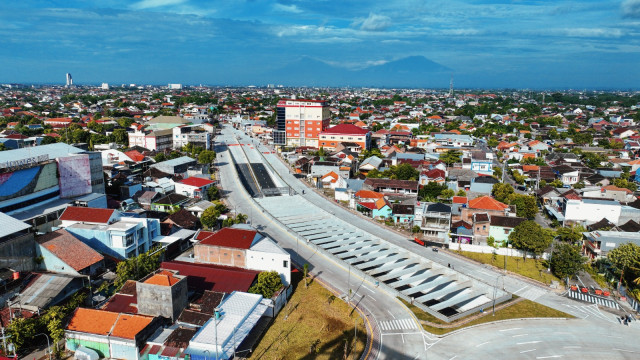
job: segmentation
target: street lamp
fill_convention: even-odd
[[[492,316],[495,316],[495,310],[496,296],[498,285],[498,284],[500,277],[504,277],[505,275],[504,274],[500,274],[496,277],[496,281],[493,293],[493,303]],[[504,278],[503,279],[503,289],[504,287]]]
[[[45,333],[41,333],[34,335],[35,336],[42,335],[46,337],[47,341],[47,347],[49,354],[49,360],[51,360],[51,353],[49,337]]]

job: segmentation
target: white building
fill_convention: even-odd
[[[618,225],[622,209],[619,202],[613,200],[585,199],[579,200],[567,199],[564,205],[564,222],[587,224],[591,224],[599,221],[605,218],[612,223]]]
[[[171,84],[172,83],[168,84],[168,88],[172,90],[179,90],[183,88],[182,84],[175,84],[177,83]]]
[[[199,125],[193,125],[189,126],[185,125],[172,128],[172,145],[174,149],[179,149],[188,144],[201,147],[207,150],[211,149],[211,136],[212,134]]]
[[[150,150],[163,151],[172,147],[172,135],[173,133],[171,129],[164,129],[151,131],[144,129],[142,130],[128,133],[129,141],[129,146],[139,146]]]
[[[278,145],[318,147],[320,133],[328,127],[330,122],[331,112],[327,103],[323,100],[295,99],[282,99],[277,103],[276,128],[274,135],[274,143]]]
[[[218,314],[205,323],[196,333],[190,341],[185,353],[190,354],[192,358],[225,359],[231,358],[237,348],[247,336],[268,308],[268,303],[258,294],[252,294],[241,292],[233,292],[221,302],[218,308]]]
[[[109,90],[109,84],[107,83],[102,83],[101,85],[101,89],[104,90]]]

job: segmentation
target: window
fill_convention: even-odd
[[[484,224],[483,226],[483,230],[486,230],[486,226]]]
[[[127,233],[125,240],[125,247],[127,247],[133,245],[134,241],[134,234],[132,233],[128,234]]]
[[[510,233],[509,229],[504,229],[504,234],[509,234]]]

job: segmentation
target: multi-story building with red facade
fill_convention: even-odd
[[[319,134],[329,126],[330,120],[330,109],[325,100],[293,99],[283,99],[278,102],[276,122],[277,126],[274,132],[274,143],[277,145],[283,145],[295,147],[300,146],[319,147]]]
[[[361,128],[351,124],[340,124],[322,131],[319,137],[319,146],[329,150],[335,150],[336,146],[341,143],[346,144],[354,144],[360,148],[360,150],[368,150],[370,145],[370,139],[371,135],[370,131]]]

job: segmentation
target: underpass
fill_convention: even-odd
[[[336,257],[374,281],[387,286],[398,295],[420,307],[424,310],[445,321],[451,321],[493,305],[511,298],[510,294],[502,290],[474,280],[462,274],[412,254],[354,226],[315,206],[296,194],[295,196],[262,198],[257,200],[261,206],[290,230],[327,253]]]

